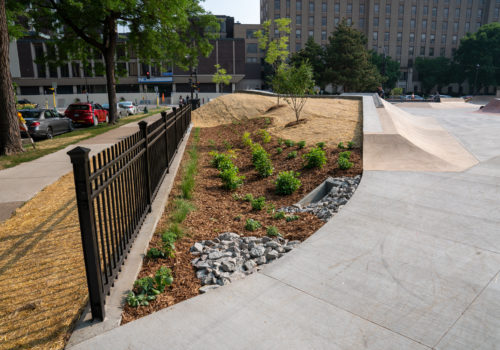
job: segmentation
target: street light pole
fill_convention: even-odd
[[[474,84],[474,88],[473,95],[475,96],[478,91],[477,90],[477,83],[478,73],[480,66],[478,63],[476,66],[476,71]]]

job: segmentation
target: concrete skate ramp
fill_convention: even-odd
[[[471,154],[458,142],[456,138],[443,129],[433,117],[417,117],[383,100],[384,108],[377,109],[383,132],[364,132],[364,170],[378,170],[456,172],[463,171],[477,164],[477,159]]]
[[[495,98],[491,100],[490,101],[484,108],[483,107],[480,111],[484,113],[496,113],[500,114],[500,98]]]

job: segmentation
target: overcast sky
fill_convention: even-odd
[[[260,23],[260,0],[205,0],[200,3],[205,9],[215,15],[227,15],[235,18],[235,22],[239,21],[240,23],[251,24],[256,24]]]

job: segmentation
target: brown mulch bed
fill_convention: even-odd
[[[320,228],[324,223],[312,214],[301,213],[299,221],[274,220],[266,210],[253,211],[249,202],[234,199],[233,195],[237,194],[242,197],[248,193],[252,193],[254,197],[263,196],[277,208],[290,205],[297,202],[329,176],[354,176],[362,173],[362,153],[360,147],[351,151],[351,161],[355,164],[350,170],[340,170],[337,165],[338,153],[343,150],[326,147],[328,163],[321,169],[303,169],[304,161],[302,157],[312,145],[308,145],[301,150],[296,146],[291,147],[279,146],[276,137],[269,144],[263,144],[255,131],[272,126],[268,118],[260,118],[237,123],[208,128],[201,128],[200,133],[198,173],[196,177],[196,186],[192,202],[197,209],[190,213],[183,224],[187,229],[188,234],[176,243],[176,257],[169,259],[153,259],[145,258],[139,277],[152,276],[162,266],[167,266],[172,269],[174,280],[173,285],[148,305],[135,308],[126,306],[123,312],[122,325],[129,322],[197,295],[201,285],[190,262],[194,258],[189,251],[194,242],[217,237],[222,232],[233,232],[248,236],[266,236],[266,226],[275,225],[286,240],[304,240]],[[240,168],[240,174],[246,177],[244,185],[234,192],[222,189],[218,171],[210,166],[211,157],[208,153],[214,149],[223,153],[230,144],[234,148],[237,158],[233,161]],[[245,131],[252,133],[252,140],[261,143],[270,155],[275,169],[272,176],[264,179],[260,178],[251,163],[251,151],[242,144],[242,136]],[[278,173],[285,170],[292,170],[300,172],[301,188],[295,193],[289,196],[275,195],[273,183]],[[162,247],[161,235],[168,225],[169,212],[171,212],[173,199],[179,195],[179,186],[183,171],[178,172],[170,200],[158,229],[151,242],[150,247]],[[262,223],[262,228],[253,232],[244,229],[245,221],[250,217]],[[297,151],[297,157],[293,159],[286,159],[290,151]],[[280,155],[276,151],[277,146],[284,150]],[[186,153],[182,164],[189,158]]]

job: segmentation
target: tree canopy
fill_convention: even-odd
[[[313,38],[309,38],[305,45],[304,49],[301,50],[293,54],[290,58],[290,64],[299,67],[302,63],[307,62],[312,66],[314,80],[323,90],[325,87],[326,82],[324,76],[325,68],[325,51],[320,45],[315,42]]]
[[[438,57],[434,58],[426,57],[417,57],[415,61],[415,68],[418,73],[418,78],[422,85],[422,89],[425,94],[430,93],[433,88],[437,86],[437,89],[440,90],[440,87],[450,84],[452,81],[452,61],[445,57]]]
[[[391,89],[395,87],[400,75],[400,63],[390,57],[392,56],[385,56],[372,50],[370,59],[371,63],[375,65],[383,78],[385,82],[384,84],[384,88]]]
[[[310,64],[306,61],[297,66],[295,65],[289,66],[285,64],[280,65],[277,76],[281,76],[282,85],[280,86],[281,92],[284,95],[287,102],[295,112],[297,122],[299,121],[301,112],[307,100],[307,95],[311,94],[315,83],[313,77],[313,70]]]
[[[219,64],[214,65],[216,71],[212,78],[212,81],[216,84],[220,86],[219,92],[223,93],[222,84],[229,85],[232,78],[232,76],[228,74],[227,73],[226,69],[222,68]]]

